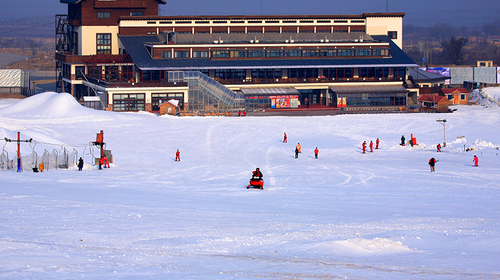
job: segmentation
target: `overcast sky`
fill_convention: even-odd
[[[410,24],[417,26],[431,26],[437,23],[447,22],[455,26],[481,27],[483,24],[500,18],[500,0],[477,0],[473,1],[465,0],[346,0],[343,1],[333,0],[181,0],[167,0],[167,5],[160,5],[160,15],[289,15],[330,14],[334,15],[355,14],[361,14],[367,12],[385,12],[388,3],[388,12],[405,12],[404,25]],[[57,0],[17,0],[13,1],[1,0],[0,20],[20,19],[24,18],[60,14],[67,14],[66,4],[62,4]]]

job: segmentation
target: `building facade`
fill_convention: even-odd
[[[162,0],[125,0],[121,1],[87,0],[60,0],[68,6],[68,15],[58,15],[56,60],[59,75],[58,90],[69,92],[78,99],[88,95],[99,95],[110,111],[158,111],[162,103],[172,99],[177,100],[181,111],[215,111],[219,110],[293,108],[306,104],[342,108],[382,107],[388,110],[402,110],[408,106],[408,89],[414,85],[408,78],[410,68],[418,66],[401,50],[403,13],[367,13],[360,15],[270,16],[158,16],[158,5],[167,4]]]

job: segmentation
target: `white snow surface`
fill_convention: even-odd
[[[52,170],[40,173],[0,171],[0,279],[385,279],[500,279],[500,239],[500,107],[456,106],[457,111],[449,114],[370,114],[306,117],[161,117],[148,113],[123,113],[96,111],[81,107],[69,94],[44,93],[19,101],[3,99],[0,103],[0,138],[16,139],[19,130],[22,139],[32,138],[34,143],[21,143],[21,154],[25,156],[35,151],[40,155],[45,150],[76,149],[86,162],[84,171],[78,172],[76,168]],[[112,151],[114,161],[109,169],[97,170],[91,154],[98,155],[97,149],[88,147],[102,129],[107,149]],[[264,175],[264,190],[246,189],[251,172],[259,166]],[[362,155],[360,143],[381,140],[380,149]],[[410,140],[410,134],[416,137],[418,146],[399,146],[401,135]],[[17,144],[0,141],[10,158],[16,154]],[[432,156],[437,159],[436,172],[431,173],[427,163]],[[297,143],[302,144],[302,153],[295,160],[294,149]],[[438,154],[435,147],[446,137],[446,147]],[[445,135],[437,118],[447,119]],[[176,149],[181,151],[181,162],[174,162]],[[479,156],[479,167],[473,167],[473,154]],[[318,160],[312,155],[315,146],[320,150]],[[281,143],[284,131],[288,136],[288,143]]]

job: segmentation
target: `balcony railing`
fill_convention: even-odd
[[[280,84],[293,83],[332,83],[355,82],[378,82],[403,81],[403,77],[392,77],[370,78],[333,78],[319,77],[317,78],[285,78],[263,79],[258,78],[250,79],[214,79],[223,84],[271,84],[276,83]]]

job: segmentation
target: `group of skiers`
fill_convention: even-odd
[[[435,172],[435,166],[436,162],[438,162],[438,160],[436,160],[433,156],[429,161],[428,163],[430,167],[431,172]],[[475,155],[474,154],[473,160],[472,160],[474,164],[475,167],[478,167],[478,162],[479,160],[477,156]]]
[[[365,140],[362,144],[362,153],[365,154],[366,152],[367,144]],[[378,137],[376,140],[376,145],[375,149],[379,149],[379,147],[380,141]],[[374,141],[370,140],[370,145],[369,143],[370,151],[371,152],[373,152],[373,142]]]
[[[295,148],[295,157],[297,160],[299,153],[301,153],[301,146],[299,142]],[[314,149],[314,153],[315,159],[318,159],[319,151],[317,147]],[[283,143],[287,143],[287,136],[286,131],[284,134]]]

